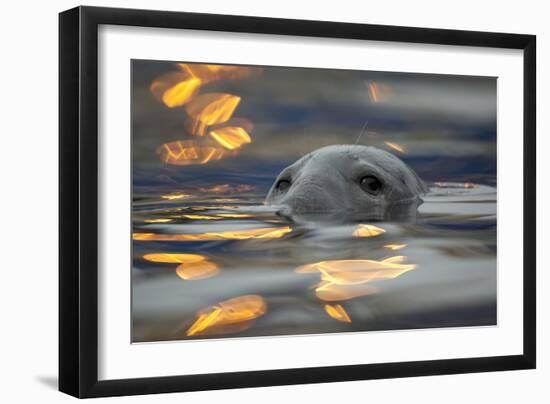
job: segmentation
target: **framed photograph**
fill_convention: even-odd
[[[535,368],[535,98],[536,37],[527,35],[171,12],[80,7],[60,13],[60,258],[59,389],[78,398],[523,369]]]

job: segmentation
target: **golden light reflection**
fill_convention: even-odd
[[[223,219],[221,217],[206,215],[201,215],[189,214],[185,214],[187,215],[182,215],[182,217],[193,220],[219,220]]]
[[[215,215],[222,218],[249,218],[254,216],[250,214],[234,214],[224,213],[220,213]]]
[[[229,192],[232,188],[229,184],[219,184],[221,185],[217,185],[210,187],[203,187],[199,188],[199,191],[206,193],[225,193]]]
[[[190,195],[182,193],[172,193],[174,194],[162,195],[161,198],[163,199],[172,200],[176,200],[188,198],[192,195]]]
[[[183,254],[161,253],[151,253],[143,255],[143,259],[151,262],[162,263],[169,263],[186,264],[199,262],[204,261],[207,259],[205,256],[198,254]]]
[[[378,290],[376,287],[369,284],[347,285],[338,285],[327,282],[322,282],[316,287],[315,291],[317,298],[323,301],[331,302],[338,301],[343,301],[376,293]]]
[[[203,84],[207,84],[214,81],[227,79],[231,80],[242,79],[258,73],[262,70],[258,68],[230,65],[200,64],[188,64],[180,63],[176,65],[183,71],[191,75],[200,79]]]
[[[225,93],[208,93],[196,97],[186,105],[186,111],[193,121],[191,133],[200,136],[204,135],[207,127],[213,125],[223,123],[229,120],[233,114],[241,99],[239,96]]]
[[[217,264],[208,260],[204,260],[196,262],[184,263],[179,265],[176,269],[176,273],[181,279],[188,280],[199,280],[209,278],[214,276],[219,273],[219,268]]]
[[[214,139],[222,146],[230,150],[239,149],[242,145],[251,143],[251,139],[249,135],[246,130],[240,127],[235,127],[229,126],[210,131],[209,135]]]
[[[176,274],[181,278],[185,280],[198,280],[208,278],[214,276],[219,272],[219,268],[217,264],[211,261],[205,256],[198,254],[183,254],[161,253],[152,253],[143,255],[143,259],[151,262],[164,263],[179,264],[176,270]]]
[[[473,189],[478,187],[478,185],[469,182],[461,183],[438,182],[437,182],[433,184],[438,187],[459,188]]]
[[[193,135],[204,136],[209,129],[209,138],[200,142],[178,141],[164,144],[156,150],[162,161],[168,164],[180,165],[205,164],[209,162],[236,155],[235,151],[252,141],[249,134],[253,127],[252,122],[245,118],[231,118],[241,100],[239,96],[226,93],[214,93],[199,94],[200,87],[211,82],[224,79],[239,79],[261,72],[260,68],[227,65],[197,64],[176,63],[180,71],[167,73],[154,80],[149,87],[154,96],[170,108],[184,106],[189,118],[185,122],[184,126],[187,132]]]
[[[352,236],[355,237],[375,237],[386,232],[385,230],[379,227],[373,225],[365,224],[359,224],[356,230],[353,231]]]
[[[226,65],[190,64],[180,63],[176,65],[181,71],[170,72],[163,75],[154,80],[150,86],[150,90],[156,98],[170,108],[178,107],[186,104],[197,94],[201,86],[217,80],[228,79],[239,79],[247,77],[255,73],[260,72],[260,69],[256,68]]]
[[[408,153],[408,149],[403,145],[401,145],[397,143],[387,141],[383,142],[389,147],[394,150],[402,154],[406,154]]]
[[[416,268],[416,264],[404,264],[402,263],[406,257],[402,256],[393,256],[380,261],[372,260],[345,260],[323,261],[298,267],[295,271],[299,273],[309,273],[317,271],[321,273],[321,280],[337,284],[353,284],[364,283],[372,281],[396,278],[404,273]]]
[[[201,83],[199,79],[192,77],[188,79],[180,82],[174,86],[166,90],[162,96],[162,100],[166,106],[172,108],[180,106],[185,104],[192,98],[199,88]]]
[[[201,164],[205,164],[211,161],[221,160],[223,158],[236,155],[236,152],[220,147],[202,145],[198,142],[191,140],[186,140],[162,144],[157,150],[157,154],[159,154],[162,161],[167,164],[178,165],[182,166],[186,165]]]
[[[234,240],[257,239],[272,239],[279,238],[292,231],[290,227],[286,226],[284,227],[272,227],[247,230],[220,232],[214,232],[191,234],[168,234],[146,233],[133,233],[133,240],[142,241],[197,241],[206,240],[210,241],[215,240]]]
[[[416,264],[404,264],[405,256],[393,256],[380,261],[372,260],[345,260],[323,261],[317,263],[304,265],[294,269],[298,273],[312,273],[319,272],[321,281],[316,287],[315,291],[318,298],[325,301],[346,300],[354,297],[361,296],[375,292],[377,290],[369,285],[364,285],[370,282],[397,278],[403,274],[416,268]]]
[[[407,244],[388,244],[383,246],[385,247],[383,248],[387,248],[393,250],[399,250],[407,246]]]
[[[267,312],[267,304],[261,296],[257,295],[246,295],[227,300],[201,310],[197,314],[197,318],[193,324],[187,329],[186,335],[191,336],[199,334],[218,333],[228,333],[237,331],[241,331],[252,325],[254,320],[263,315]],[[236,328],[231,326],[240,325]]]
[[[227,184],[221,184],[208,187],[202,187],[198,190],[204,193],[214,193],[218,194],[229,193],[234,193],[247,192],[255,189],[254,185],[244,184],[233,185]]]
[[[327,314],[334,319],[341,322],[351,323],[352,322],[349,316],[343,307],[339,304],[332,305],[328,304],[327,303],[324,307],[324,308]]]
[[[150,86],[150,90],[156,98],[164,103],[167,107],[172,108],[178,107],[183,105],[192,99],[199,89],[201,84],[201,80],[186,72],[171,72],[161,76],[153,81]]]
[[[382,83],[372,82],[366,82],[371,102],[376,103],[385,102],[391,97],[392,93],[391,87],[387,85]]]
[[[159,218],[155,219],[144,219],[143,221],[146,223],[165,223],[170,222],[174,219],[164,218]]]

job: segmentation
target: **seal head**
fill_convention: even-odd
[[[315,150],[284,169],[275,180],[266,198],[266,204],[280,206],[283,214],[339,213],[350,212],[366,214],[371,219],[387,219],[392,212],[409,214],[422,203],[421,195],[427,192],[427,187],[415,172],[396,156],[391,153],[377,148],[360,145],[332,145]]]

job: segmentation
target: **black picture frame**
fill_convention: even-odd
[[[300,20],[109,8],[78,7],[59,14],[59,235],[59,390],[80,398],[267,386],[479,372],[536,368],[536,177],[536,36],[528,35],[403,27]],[[515,49],[523,50],[524,67],[523,112],[524,169],[523,290],[523,353],[519,355],[472,358],[289,369],[98,381],[98,98],[98,26],[102,24],[316,37]]]

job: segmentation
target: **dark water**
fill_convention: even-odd
[[[200,91],[238,94],[242,99],[235,113],[253,123],[252,140],[236,156],[199,165],[175,166],[163,164],[155,151],[162,143],[198,138],[185,127],[186,114],[184,108],[168,108],[152,96],[148,86],[156,77],[175,68],[170,62],[133,61],[133,253],[132,286],[133,342],[173,340],[463,326],[496,325],[496,92],[495,78],[289,68],[264,68],[259,76],[207,85]],[[431,188],[415,219],[404,222],[370,222],[360,218],[283,218],[262,202],[278,172],[304,154],[326,145],[355,143],[380,147],[400,155]],[[407,147],[401,154],[388,147],[386,141]],[[378,83],[379,100],[370,93],[372,83]]]

